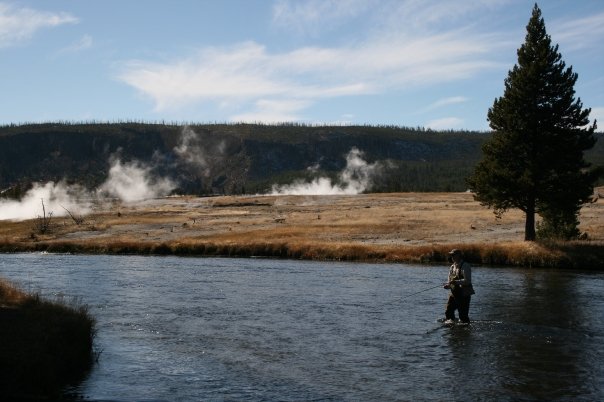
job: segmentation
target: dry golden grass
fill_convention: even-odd
[[[575,244],[569,249],[569,243],[548,245],[523,242],[524,216],[520,211],[510,211],[498,220],[491,211],[479,205],[469,193],[398,193],[348,196],[231,196],[205,198],[177,197],[155,200],[134,204],[113,205],[87,216],[84,224],[76,225],[70,218],[55,218],[53,232],[44,236],[32,234],[32,222],[6,222],[0,229],[0,249],[7,251],[37,250],[101,253],[136,253],[249,256],[254,255],[293,258],[387,261],[443,261],[447,250],[453,247],[463,248],[470,259],[484,263],[542,266],[574,266],[586,260],[572,255],[572,248],[594,254],[604,243],[604,200],[586,205],[581,212],[581,230],[588,233],[590,241]]]
[[[28,299],[28,295],[7,282],[0,279],[0,306],[1,308],[18,306]]]

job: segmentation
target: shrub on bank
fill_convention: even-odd
[[[26,294],[0,280],[0,394],[4,397],[16,399],[44,399],[60,397],[65,386],[76,383],[84,379],[94,362],[93,343],[95,321],[84,306],[70,306],[63,303],[43,300],[37,295]]]

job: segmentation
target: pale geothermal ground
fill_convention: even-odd
[[[227,196],[198,198],[194,197],[171,197],[132,203],[114,203],[95,206],[91,213],[83,216],[85,222],[78,224],[70,216],[52,217],[53,228],[50,234],[33,234],[33,220],[18,222],[0,221],[0,240],[11,242],[53,240],[100,243],[104,241],[155,242],[182,240],[234,244],[244,244],[248,242],[286,243],[292,245],[299,243],[397,246],[404,245],[519,242],[524,238],[524,214],[517,210],[508,211],[500,220],[496,218],[492,211],[480,205],[470,193],[392,193],[382,194],[315,196]],[[583,206],[580,217],[580,230],[587,233],[590,240],[604,241],[604,200],[596,196],[604,193],[604,188],[598,188],[593,202]]]

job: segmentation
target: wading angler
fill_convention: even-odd
[[[449,253],[452,264],[449,270],[448,280],[443,287],[451,290],[447,303],[445,313],[445,320],[455,321],[455,310],[458,310],[460,322],[469,323],[469,310],[471,297],[475,292],[472,285],[471,268],[470,264],[463,260],[462,252],[458,249],[452,249]]]

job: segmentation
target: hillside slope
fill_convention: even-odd
[[[6,194],[18,194],[35,182],[62,181],[81,184],[90,190],[96,188],[106,181],[115,166],[137,166],[153,180],[166,178],[173,182],[173,192],[192,194],[236,194],[269,192],[274,185],[290,184],[300,180],[307,183],[322,177],[330,180],[331,186],[345,188],[350,185],[347,181],[356,181],[361,191],[387,192],[398,191],[462,191],[466,189],[465,179],[481,156],[481,146],[490,134],[470,132],[435,132],[427,130],[396,127],[352,126],[327,126],[224,124],[180,126],[174,125],[131,123],[99,124],[62,124],[58,123],[0,127],[0,189]],[[594,163],[604,165],[603,145],[601,140],[587,157]]]

